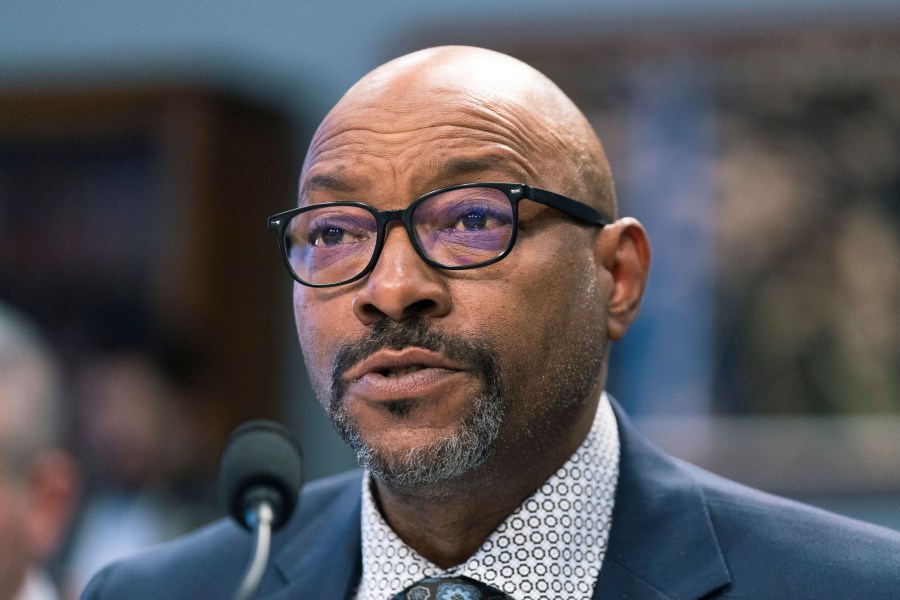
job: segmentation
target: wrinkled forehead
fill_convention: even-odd
[[[346,97],[328,114],[319,127],[311,143],[312,151],[326,145],[336,136],[350,133],[362,136],[369,134],[391,135],[398,140],[407,134],[422,135],[427,128],[452,127],[468,127],[475,130],[498,128],[512,129],[524,120],[534,120],[536,111],[509,94],[486,87],[472,87],[441,81],[419,81],[404,78],[404,80],[366,88],[365,93]]]
[[[301,175],[301,203],[307,180],[344,171],[360,171],[366,159],[388,165],[389,176],[396,176],[397,170],[405,170],[407,178],[421,178],[423,173],[438,171],[447,160],[504,163],[504,180],[514,180],[571,195],[612,213],[611,175],[600,142],[582,113],[560,89],[537,70],[511,57],[485,50],[470,48],[438,48],[406,55],[374,70],[352,87],[324,119],[311,142]]]

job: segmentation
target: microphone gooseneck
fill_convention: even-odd
[[[231,435],[221,458],[219,480],[219,491],[221,500],[231,516],[241,525],[256,534],[255,551],[235,600],[248,600],[258,587],[267,565],[272,532],[281,527],[289,518],[296,506],[299,489],[302,483],[302,465],[300,449],[287,429],[278,423],[260,420],[242,424]]]
[[[235,600],[249,600],[257,589],[267,566],[271,540],[273,512],[270,505],[264,502],[258,509],[258,524],[256,528],[256,543],[253,557],[247,569],[243,580],[235,596]]]

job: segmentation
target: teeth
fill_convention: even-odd
[[[386,373],[386,377],[391,378],[395,378],[403,376],[417,371],[422,369],[423,367],[415,365],[409,367],[398,369],[391,369]]]

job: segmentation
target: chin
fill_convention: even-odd
[[[366,440],[351,423],[335,423],[345,440],[356,453],[359,463],[376,479],[393,489],[419,495],[440,495],[441,490],[456,489],[460,483],[476,472],[493,453],[500,427],[501,418],[498,412],[474,410],[471,417],[463,421],[456,431],[432,441],[423,441],[417,445],[398,447],[396,436],[386,435],[379,440]]]

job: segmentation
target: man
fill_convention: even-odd
[[[633,218],[616,219],[612,178],[601,145],[583,115],[555,85],[530,67],[508,57],[481,49],[450,47],[419,51],[381,66],[352,87],[322,123],[312,141],[300,178],[300,208],[270,218],[295,284],[294,303],[299,339],[317,396],[369,474],[353,473],[306,486],[297,516],[276,539],[272,565],[263,580],[259,598],[473,598],[477,597],[550,598],[894,598],[900,582],[900,536],[749,490],[669,458],[642,440],[604,392],[609,341],[622,338],[638,311],[651,255],[644,230]],[[225,597],[237,584],[251,541],[234,527],[223,523],[131,563],[104,571],[87,591],[87,598]]]
[[[65,532],[76,498],[76,477],[73,459],[59,449],[60,397],[55,363],[34,329],[21,315],[0,303],[0,600],[55,600],[58,596],[56,588],[41,566],[56,548]]]

